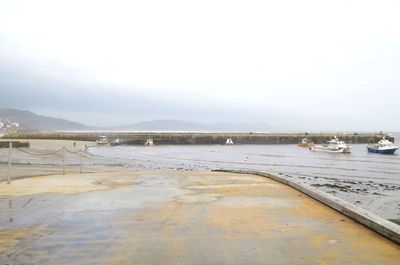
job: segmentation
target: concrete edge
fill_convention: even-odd
[[[212,171],[256,175],[270,178],[283,184],[290,186],[299,191],[328,206],[356,221],[396,243],[400,245],[400,226],[385,219],[367,210],[363,209],[315,188],[294,179],[289,178],[285,176],[269,172],[261,171],[231,170],[220,169]]]

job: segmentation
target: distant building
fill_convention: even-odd
[[[0,133],[3,134],[11,132],[12,133],[18,132],[18,130],[20,126],[20,124],[16,122],[11,122],[10,120],[6,119],[0,117]]]

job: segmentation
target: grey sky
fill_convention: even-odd
[[[222,121],[267,122],[273,126],[311,130],[400,130],[398,119],[400,88],[400,1],[93,1],[35,1],[1,0],[0,5],[0,106],[29,109],[41,113],[75,120],[91,125],[115,125],[153,119],[168,118],[208,122]]]

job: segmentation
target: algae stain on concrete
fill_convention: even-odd
[[[20,241],[29,237],[31,233],[30,234],[31,230],[30,228],[15,228],[17,229],[0,230],[0,254],[13,247]]]

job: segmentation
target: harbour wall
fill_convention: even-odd
[[[45,139],[64,140],[87,141],[94,141],[101,136],[105,136],[109,139],[121,139],[123,144],[132,145],[143,145],[147,139],[152,139],[155,145],[190,145],[225,144],[227,138],[231,138],[234,144],[298,144],[303,138],[307,138],[317,144],[325,143],[330,139],[335,136],[346,142],[364,144],[378,141],[384,137],[392,142],[395,139],[386,134],[376,133],[212,133],[190,132],[174,133],[176,132],[29,132],[20,132],[2,136],[5,139]]]
[[[0,141],[0,148],[9,148],[9,144],[12,143],[12,147],[16,148],[25,147],[30,147],[30,145],[28,141],[22,141],[24,142],[18,141]]]

